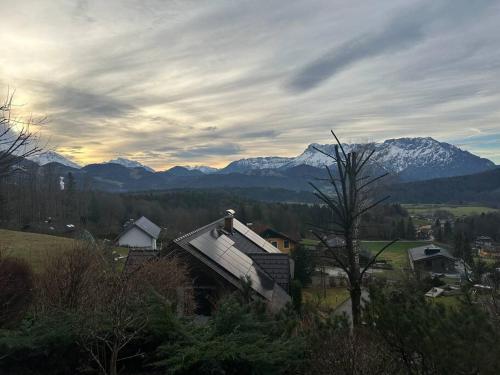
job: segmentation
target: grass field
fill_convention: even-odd
[[[320,241],[313,239],[309,239],[305,238],[300,241],[301,244],[305,246],[315,246],[320,243],[318,242]]]
[[[349,293],[347,289],[340,287],[335,288],[326,288],[326,299],[324,295],[324,291],[320,288],[307,288],[303,289],[303,295],[304,301],[308,301],[315,302],[321,305],[334,309],[344,302],[349,298]]]
[[[431,216],[438,210],[442,210],[450,212],[453,216],[457,217],[473,215],[477,214],[495,212],[499,212],[500,210],[494,208],[482,206],[468,205],[458,205],[436,204],[405,204],[401,205],[412,215]]]
[[[403,268],[407,266],[408,262],[407,250],[411,248],[417,247],[429,244],[429,242],[423,241],[398,241],[385,250],[380,256],[379,259],[384,259],[390,262],[394,267],[399,269]],[[389,242],[387,241],[363,241],[361,245],[374,254]]]
[[[70,238],[34,233],[15,231],[0,229],[0,250],[4,256],[14,256],[24,259],[29,262],[35,271],[40,271],[44,267],[46,258],[50,255],[59,253],[69,248],[74,244],[74,240]],[[118,247],[113,249],[118,255],[127,255],[128,249]]]
[[[408,257],[407,256],[407,250],[411,248],[425,245],[430,243],[427,241],[398,241],[383,252],[379,259],[384,259],[390,262],[396,269],[401,269],[407,266]],[[361,241],[362,246],[374,254],[390,241]],[[313,246],[319,243],[315,240],[305,239],[300,242],[306,246]]]
[[[47,255],[63,251],[63,249],[72,245],[73,240],[69,238],[33,233],[14,231],[0,229],[0,248],[4,255],[13,256],[25,259],[32,265],[35,270],[40,270],[44,263]]]

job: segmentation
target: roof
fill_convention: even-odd
[[[155,239],[158,239],[161,229],[161,228],[152,222],[144,216],[143,216],[136,220],[127,226],[118,237],[122,236],[134,227],[138,228],[150,236]]]
[[[260,253],[248,254],[248,256],[256,263],[267,273],[281,286],[286,290],[289,290],[291,275],[291,261],[292,261],[288,255],[283,253],[278,254]]]
[[[431,245],[427,245],[409,249],[408,252],[409,256],[412,261],[417,261],[430,259],[438,257],[445,257],[451,260],[455,260],[455,258],[445,249],[439,247],[433,244],[429,244]]]
[[[158,252],[150,250],[130,249],[125,264],[124,268],[127,273],[135,271],[147,262],[154,259],[158,256]]]
[[[258,233],[261,237],[266,238],[280,238],[288,240],[292,242],[297,243],[297,241],[288,235],[278,231],[272,228],[266,227],[264,227],[258,231]]]
[[[174,240],[174,243],[181,247],[238,288],[241,287],[240,278],[249,277],[252,282],[252,289],[262,297],[280,307],[284,306],[291,299],[286,291],[290,277],[290,258],[281,252],[238,220],[233,218],[233,232],[229,233],[223,229],[224,219],[222,218]]]
[[[425,292],[425,296],[433,298],[435,298],[443,294],[444,290],[443,288],[436,287],[432,287],[426,294]]]
[[[488,236],[480,236],[476,238],[476,241],[492,241],[492,238]]]

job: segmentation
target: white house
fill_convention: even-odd
[[[140,218],[127,225],[121,234],[117,237],[117,244],[120,246],[153,250],[157,250],[157,240],[162,229],[159,227],[144,216]]]

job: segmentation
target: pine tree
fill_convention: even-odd
[[[88,212],[89,212],[88,217],[90,221],[96,224],[100,221],[100,214],[99,205],[96,197],[95,194],[92,194],[89,205]]]
[[[433,229],[434,237],[437,241],[442,242],[443,240],[443,234],[441,226],[441,223],[439,219],[437,219],[434,225]]]
[[[411,216],[410,216],[407,222],[406,237],[407,239],[411,240],[415,240],[416,238],[416,230],[412,220]]]
[[[398,224],[397,227],[397,231],[399,239],[400,238],[407,238],[406,235],[406,231],[404,219],[401,219]]]
[[[444,224],[443,237],[443,241],[447,242],[451,240],[453,237],[452,229],[451,224],[447,219]]]

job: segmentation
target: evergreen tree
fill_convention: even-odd
[[[438,241],[441,242],[443,241],[443,233],[440,220],[438,219],[437,219],[433,227],[434,238]]]
[[[77,215],[76,188],[75,179],[73,173],[68,172],[66,179],[64,194],[64,212],[67,219],[73,218],[79,216]]]
[[[453,237],[452,228],[451,223],[448,221],[450,220],[446,220],[444,224],[443,235],[443,241],[446,242],[450,241]]]
[[[406,238],[410,240],[415,240],[416,238],[416,230],[412,220],[411,216],[410,216],[407,222],[406,234]]]
[[[404,219],[401,219],[398,223],[397,228],[398,238],[406,238],[406,231]]]
[[[100,215],[99,204],[97,199],[95,193],[93,193],[90,200],[88,210],[88,217],[90,221],[96,224],[100,221]]]
[[[292,251],[291,256],[294,261],[295,266],[294,273],[294,278],[299,281],[301,285],[305,287],[311,283],[311,276],[314,271],[315,267],[313,260],[311,256],[307,250],[303,246],[299,246],[294,250]]]

